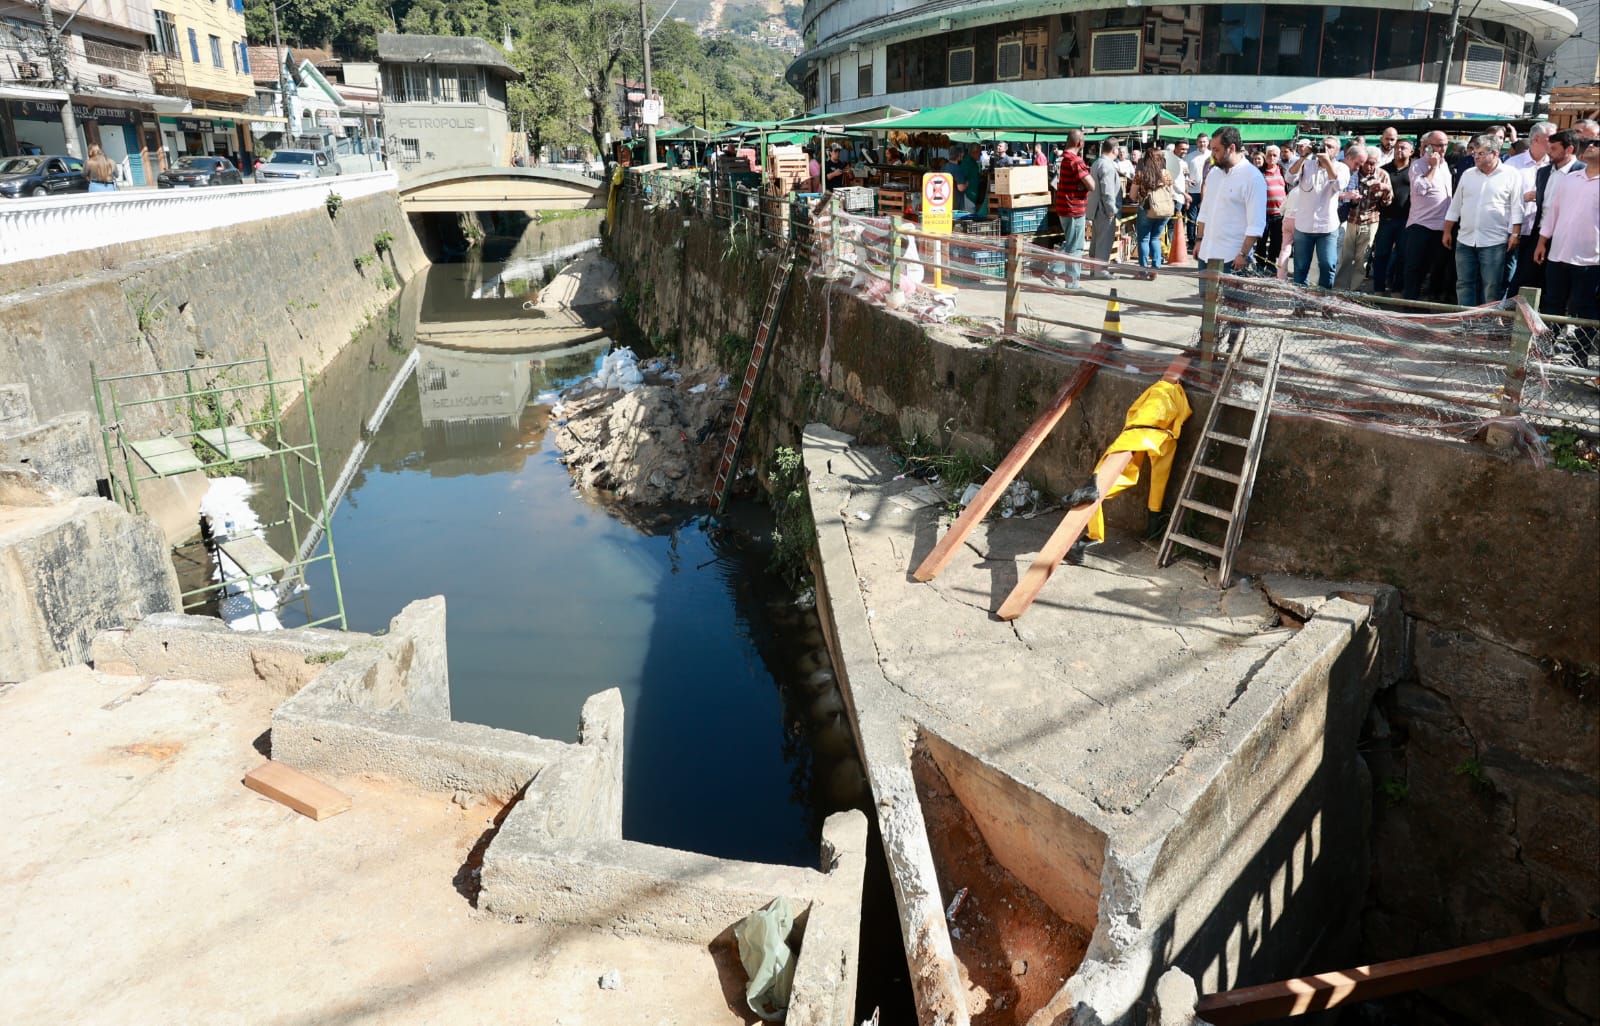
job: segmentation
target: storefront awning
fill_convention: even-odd
[[[0,84],[0,99],[15,100],[31,100],[55,102],[65,102],[68,98],[67,92],[59,90],[47,89],[8,84]]]
[[[277,116],[248,114],[242,112],[196,108],[185,115],[186,117],[216,120],[221,120],[256,124],[287,125],[285,117]]]

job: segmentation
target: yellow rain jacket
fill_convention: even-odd
[[[1112,453],[1131,452],[1136,454],[1104,497],[1108,499],[1139,483],[1141,463],[1147,458],[1151,465],[1148,510],[1161,510],[1181,427],[1192,412],[1182,385],[1164,380],[1151,385],[1131,406],[1126,416],[1124,429],[1107,449],[1100,462]],[[1105,533],[1103,509],[1097,508],[1086,531],[1092,540],[1103,541]]]

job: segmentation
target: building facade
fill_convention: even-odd
[[[71,102],[76,124],[72,143],[79,155],[98,144],[121,167],[124,180],[140,185],[148,178],[147,169],[159,162],[158,134],[153,130],[157,113],[183,110],[183,102],[158,94],[152,81],[147,41],[154,29],[154,14],[147,0],[89,0],[80,7],[60,0],[51,5],[60,47],[54,51],[40,11],[32,5],[10,5],[0,16],[0,155],[30,150],[57,154],[70,151],[63,126],[63,105]]]
[[[159,119],[162,147],[169,160],[186,154],[217,154],[235,156],[252,150],[251,125],[256,118],[245,109],[256,93],[250,67],[242,0],[154,0],[151,69],[156,89],[188,101],[188,109],[179,115],[165,115]]]
[[[507,110],[507,84],[520,76],[500,52],[484,40],[476,38],[379,33],[378,52],[387,158],[404,179],[445,170],[510,164],[512,142]]]
[[[1447,0],[1371,0],[1361,7],[1321,2],[1293,4],[1152,4],[1138,0],[1040,3],[1023,7],[1008,0],[807,0],[803,21],[806,50],[789,68],[787,78],[805,96],[811,112],[843,112],[888,104],[914,109],[951,102],[996,86],[1024,99],[1041,102],[1121,101],[1161,103],[1186,118],[1297,121],[1431,117],[1445,53],[1451,6]],[[1442,108],[1446,116],[1520,117],[1535,68],[1578,30],[1577,15],[1545,0],[1481,0],[1463,7]]]

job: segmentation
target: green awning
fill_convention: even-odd
[[[1199,134],[1214,135],[1217,130],[1224,127],[1231,127],[1238,130],[1244,143],[1258,143],[1283,142],[1296,138],[1300,133],[1297,125],[1293,123],[1271,124],[1216,123],[1199,122],[1189,125],[1185,136],[1191,139]]]
[[[999,90],[989,90],[975,96],[940,107],[928,108],[903,117],[856,123],[849,126],[853,131],[913,131],[955,132],[970,131],[1026,134],[1041,133],[1061,133],[1080,126],[1046,105],[1028,103]]]
[[[705,130],[697,126],[688,125],[662,132],[656,134],[657,141],[686,142],[700,143],[709,141],[711,137]]]
[[[1184,120],[1164,110],[1159,104],[1109,103],[1057,103],[1043,105],[1080,128],[1113,130],[1165,125],[1182,125]]]

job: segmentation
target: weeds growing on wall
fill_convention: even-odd
[[[1600,472],[1600,447],[1571,430],[1552,431],[1548,438],[1552,465],[1559,469],[1580,472]]]
[[[372,265],[376,260],[375,254],[362,254],[354,257],[354,265],[358,273],[364,274],[366,268]]]
[[[387,230],[381,230],[374,235],[373,242],[374,249],[379,256],[389,253],[393,249],[394,238],[393,234]]]
[[[807,493],[803,460],[799,453],[789,447],[778,447],[774,453],[770,478],[770,498],[775,514],[775,525],[772,535],[774,546],[768,570],[778,574],[796,591],[804,590],[810,583],[809,554],[816,544],[816,531]]]
[[[153,290],[142,290],[128,293],[127,298],[134,312],[138,329],[141,333],[147,335],[153,332],[165,315],[166,300]]]
[[[753,340],[728,331],[720,337],[717,344],[718,361],[720,366],[731,374],[742,374],[749,362],[754,346]]]
[[[228,426],[230,414],[244,420],[241,392],[206,392],[193,398],[189,411],[190,431],[195,432]],[[238,462],[224,462],[207,465],[203,472],[209,477],[237,476],[243,472]],[[218,459],[218,453],[198,437],[192,437],[189,442],[197,458],[204,464]],[[227,385],[226,375],[218,378],[216,387]]]
[[[337,215],[344,202],[341,194],[331,190],[325,200],[325,205],[330,219],[336,218]]]
[[[949,500],[948,506],[952,513],[959,512],[957,501],[968,485],[985,479],[989,473],[981,459],[970,454],[942,449],[930,439],[913,435],[894,446],[895,455],[905,468],[907,475],[936,482]]]
[[[382,269],[381,282],[384,288],[388,290],[393,290],[398,287],[398,281],[392,269],[386,266]]]

